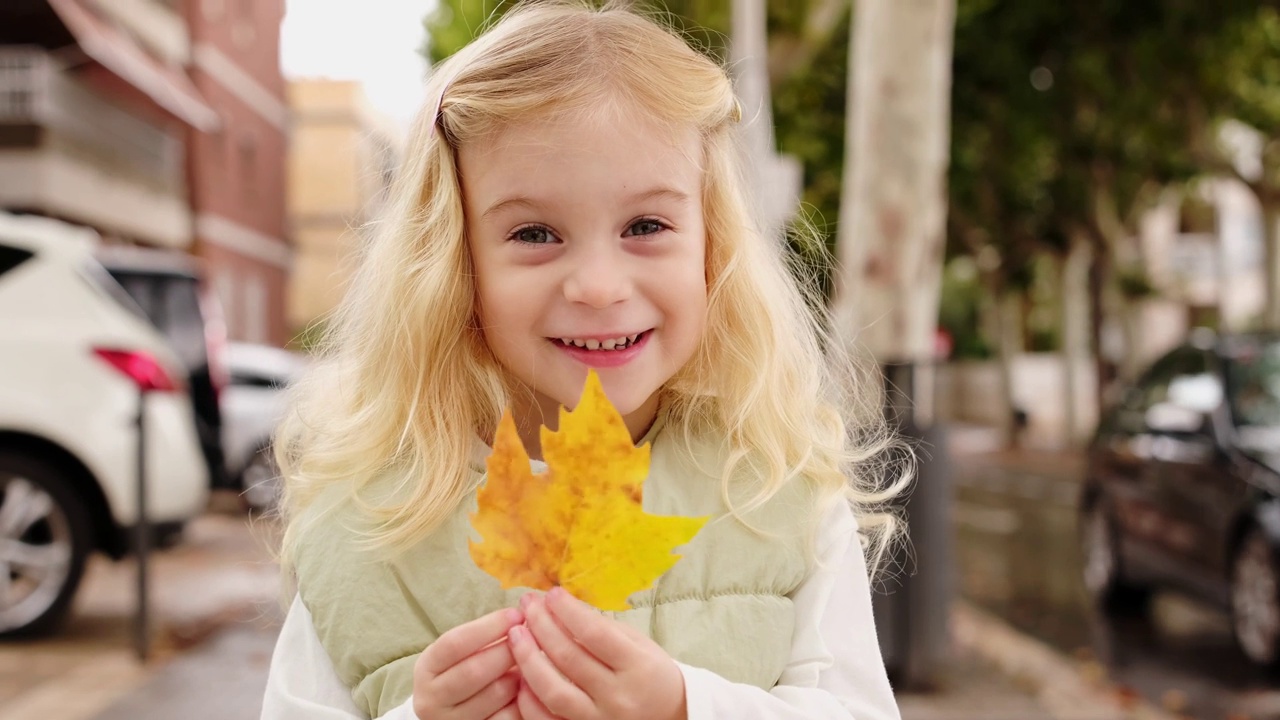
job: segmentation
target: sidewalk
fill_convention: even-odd
[[[154,684],[158,677],[195,654],[217,646],[224,634],[251,628],[262,628],[273,642],[280,603],[278,573],[269,549],[276,544],[276,528],[268,523],[250,521],[230,503],[215,501],[214,509],[191,524],[182,545],[153,555],[151,597],[153,637],[151,658],[144,666],[136,657],[132,643],[136,602],[134,562],[113,562],[101,556],[92,557],[68,625],[53,638],[0,642],[0,720],[89,720],[112,705]],[[138,720],[179,718],[184,715],[140,713]],[[256,661],[237,656],[235,667],[250,671]],[[199,683],[192,683],[176,691],[194,696]],[[245,691],[232,689],[219,696],[219,703]],[[266,663],[260,665],[258,674],[265,675]]]

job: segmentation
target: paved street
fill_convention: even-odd
[[[1151,621],[1103,622],[1092,613],[1081,580],[1075,514],[1080,469],[1078,460],[1051,455],[1009,461],[993,455],[958,458],[954,514],[960,582],[963,595],[1022,629],[1103,672],[1125,692],[1133,692],[1173,712],[1202,720],[1231,720],[1280,718],[1280,681],[1250,667],[1234,646],[1225,614],[1173,594],[1157,596]]]
[[[257,717],[257,708],[243,714],[221,712],[261,697],[243,684],[263,681],[280,614],[278,573],[269,552],[277,534],[273,524],[249,521],[229,502],[229,507],[206,514],[191,525],[181,546],[155,554],[152,573],[153,657],[145,666],[137,661],[132,642],[136,577],[133,562],[114,563],[101,557],[93,557],[69,625],[54,638],[0,644],[0,720],[29,720],[154,719],[216,717],[228,720]],[[202,665],[200,681],[174,685],[174,678],[212,651],[218,661]],[[134,712],[126,703],[132,696],[155,704],[155,712]],[[180,702],[183,712],[170,712],[174,702]]]

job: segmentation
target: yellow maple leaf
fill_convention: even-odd
[[[478,510],[470,515],[472,525],[483,541],[470,541],[470,553],[476,564],[501,582],[503,588],[526,587],[548,591],[558,585],[601,610],[626,610],[629,595],[649,587],[681,557],[671,551],[694,537],[708,519],[651,515],[642,510],[642,492],[649,465],[650,446],[635,447],[619,412],[610,403],[595,372],[589,371],[580,402],[572,413],[561,408],[558,432],[541,428],[542,448],[548,471],[534,474],[510,412],[505,413],[496,433],[493,450],[487,461],[488,481],[478,492]]]

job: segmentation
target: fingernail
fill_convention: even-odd
[[[511,629],[508,634],[510,642],[514,645],[518,645],[525,639],[524,634],[525,630],[521,627],[518,626]]]
[[[556,586],[549,591],[548,595],[557,602],[563,601],[568,595],[567,591],[562,586]]]
[[[527,611],[528,608],[533,599],[533,595],[530,591],[530,593],[526,593],[520,597],[519,601],[519,605],[521,609]]]
[[[523,613],[519,610],[513,608],[506,611],[506,618],[509,623],[514,625],[523,622],[524,618]]]

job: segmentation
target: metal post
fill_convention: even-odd
[[[147,503],[146,458],[146,391],[140,387],[138,397],[138,412],[136,420],[137,432],[137,475],[135,537],[135,548],[137,567],[137,611],[135,625],[135,648],[139,660],[145,663],[149,659],[150,643],[150,631],[148,593],[148,565],[151,542]]]

